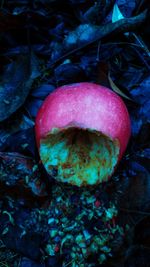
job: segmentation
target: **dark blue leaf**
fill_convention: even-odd
[[[142,119],[139,115],[139,113],[137,110],[134,114],[134,111],[133,114],[130,114],[131,122],[132,135],[134,136],[138,134],[141,128],[142,124],[143,124]]]
[[[18,56],[16,61],[15,60],[7,66],[4,70],[3,77],[2,75],[1,81],[0,88],[1,86],[0,95],[0,121],[2,121],[6,119],[20,107],[21,107],[27,97],[32,85],[35,78],[37,78],[40,73],[38,69],[39,63],[38,65],[37,60],[33,54],[29,55],[29,54],[25,56],[23,55]]]
[[[47,95],[51,93],[53,90],[54,92],[55,87],[53,85],[49,84],[45,84],[41,85],[41,86],[37,88],[32,91],[32,96],[43,99],[45,99]]]
[[[18,152],[22,153],[29,152],[33,155],[35,155],[36,146],[35,141],[34,129],[33,127],[31,128],[17,132],[18,133],[13,134],[9,137],[8,137],[3,146],[3,150],[11,152]]]
[[[28,112],[31,116],[36,117],[37,113],[43,102],[43,100],[38,99],[34,99],[29,101],[28,101],[26,105],[26,108]]]
[[[38,263],[29,259],[30,258],[24,258],[26,257],[22,258],[20,263],[20,267],[45,267],[45,264],[43,263]]]
[[[62,267],[62,264],[59,258],[55,256],[49,256],[47,260],[46,261],[46,267]]]
[[[150,159],[150,148],[147,148],[143,150],[142,153],[142,157],[144,157]]]
[[[150,98],[149,100],[147,95],[147,102],[146,100],[140,110],[140,112],[141,118],[143,115],[145,122],[147,121],[150,122]]]
[[[147,173],[147,171],[144,166],[143,166],[137,162],[136,161],[132,161],[130,164],[131,168],[129,169],[136,174],[140,172]]]
[[[130,93],[133,98],[136,102],[140,104],[144,104],[146,100],[147,101],[149,98],[150,100],[150,76],[148,77],[141,82],[141,83],[136,86],[136,88],[131,90]]]

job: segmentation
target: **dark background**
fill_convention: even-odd
[[[41,222],[35,215],[51,196],[51,187],[56,184],[45,172],[39,161],[34,132],[34,123],[37,112],[47,95],[60,85],[86,81],[98,83],[110,88],[122,97],[127,106],[130,115],[132,126],[132,135],[126,152],[108,186],[111,190],[111,195],[118,203],[118,214],[117,223],[122,226],[129,225],[123,241],[114,242],[114,253],[112,258],[107,260],[106,264],[94,266],[139,267],[150,266],[150,146],[150,50],[149,36],[150,32],[148,1],[141,0],[103,1],[82,0],[78,1],[70,0],[64,1],[54,0],[18,1],[2,0],[0,4],[0,148],[0,266],[41,267],[46,266],[62,266],[63,259],[58,255],[51,257],[47,257],[44,248],[46,242],[46,237],[41,230],[41,225],[48,229],[44,215]],[[119,22],[119,13],[113,10],[115,2],[124,18]],[[31,227],[29,232],[27,225],[23,225],[23,221],[27,220]],[[23,229],[25,238],[19,239]],[[116,21],[112,24],[112,13]]]

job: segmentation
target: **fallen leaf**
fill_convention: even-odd
[[[110,76],[110,71],[108,74],[108,77],[110,85],[114,92],[115,92],[121,96],[131,101],[133,101],[133,100],[122,92],[115,84]]]

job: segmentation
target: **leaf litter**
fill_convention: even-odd
[[[148,14],[146,1],[105,1],[105,5],[100,1],[76,1],[70,0],[62,4],[59,0],[47,1],[43,0],[33,1],[30,5],[28,1],[2,1],[0,22],[1,34],[0,56],[1,60],[0,113],[0,169],[1,175],[0,182],[1,186],[0,195],[0,238],[1,244],[0,265],[21,266],[53,266],[91,267],[101,266],[106,263],[107,267],[114,266],[119,267],[122,263],[126,266],[147,266],[150,243],[145,238],[149,232],[148,220],[150,213],[149,176],[149,135],[150,124],[149,99],[149,42],[147,37],[149,32],[148,21]],[[71,188],[56,183],[54,179],[47,175],[39,159],[34,136],[34,121],[39,107],[47,95],[60,85],[82,81],[89,81],[106,85],[123,97],[130,114],[132,125],[132,136],[125,155],[109,183],[90,190]]]

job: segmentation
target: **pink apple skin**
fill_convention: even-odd
[[[131,133],[131,128],[129,115],[126,107],[122,99],[118,95],[107,88],[93,83],[83,82],[85,83],[79,83],[63,86],[58,88],[47,97],[39,111],[36,120],[35,127],[37,143],[40,151],[40,142],[52,133],[51,138],[56,134],[67,129],[81,129],[102,134],[114,143],[114,145],[119,150],[113,154],[113,149],[111,144],[106,142],[107,149],[110,155],[115,155],[116,161],[112,158],[112,162],[105,166],[103,176],[101,181],[106,181],[106,177],[110,178],[117,164],[120,160],[127,146]],[[104,155],[99,164],[105,164],[104,161],[107,161],[108,155],[107,151],[103,150],[103,144],[100,149]],[[90,165],[89,169],[85,172],[82,173],[84,177],[90,173],[94,172],[93,165]],[[97,161],[97,156],[90,154],[90,158],[95,158],[92,164]],[[106,176],[106,170],[112,165],[110,173]],[[98,140],[95,146],[94,144],[92,148],[100,145]],[[76,152],[76,158],[79,156],[80,150]],[[80,183],[86,185],[85,179]],[[83,142],[78,141],[78,147],[81,143],[81,147]],[[93,137],[85,137],[86,138],[93,138],[90,140],[94,140]],[[73,178],[70,183],[74,184]],[[102,142],[106,141],[102,137]],[[83,137],[79,137],[79,139],[83,139]],[[60,143],[58,139],[56,143]],[[80,163],[82,167],[83,162]],[[49,152],[47,149],[47,155]],[[76,166],[78,163],[74,163]],[[51,149],[51,154],[53,154]],[[87,154],[90,153],[86,151]],[[47,169],[48,172],[49,165]],[[78,181],[79,186],[80,182]]]
[[[113,92],[109,89],[99,85],[92,83],[85,82],[62,86],[58,88],[52,93],[47,97],[39,111],[36,120],[35,128],[36,130],[36,137],[38,145],[39,146],[40,139],[44,137],[55,128],[65,128],[73,126],[92,129],[101,132],[112,139],[117,139],[120,144],[120,148],[119,159],[121,158],[125,150],[129,140],[131,133],[131,128],[129,115],[126,107],[123,101],[117,94]]]

